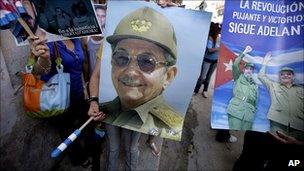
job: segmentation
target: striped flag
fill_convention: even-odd
[[[76,129],[67,139],[66,137],[66,140],[59,145],[51,154],[51,157],[55,158],[59,156],[61,153],[62,152],[78,137],[80,136],[81,131],[80,129]]]
[[[81,132],[93,119],[93,117],[90,117],[80,128],[75,130],[69,137],[65,139],[65,141],[60,144],[51,154],[51,157],[55,158],[59,156],[72,142],[73,144],[73,142],[76,138],[80,136]]]
[[[5,29],[9,29],[11,31],[15,38],[18,43],[25,41],[29,35],[34,36],[33,32],[26,21],[32,17],[27,13],[27,12],[25,8],[20,0],[0,0],[0,29],[5,30]]]
[[[25,9],[20,1],[21,0],[0,0],[0,29],[8,29],[12,27],[13,27],[16,22],[17,19],[23,14],[27,14]]]
[[[27,12],[26,11],[22,4],[20,0],[13,0],[15,6],[19,14],[23,14]]]

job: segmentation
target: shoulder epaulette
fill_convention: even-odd
[[[181,115],[172,108],[169,106],[165,104],[162,104],[162,105],[154,107],[152,109],[150,112],[156,117],[162,121],[170,127],[176,130],[178,130],[182,128],[183,118]]]

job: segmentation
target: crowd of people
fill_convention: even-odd
[[[68,110],[63,114],[49,119],[50,122],[57,128],[61,138],[63,140],[75,129],[85,122],[87,118],[86,113],[96,121],[101,121],[106,118],[106,114],[99,110],[100,107],[98,102],[100,71],[100,67],[102,55],[102,48],[104,40],[103,35],[97,36],[93,36],[81,39],[71,39],[50,43],[46,43],[44,36],[37,35],[37,37],[30,37],[31,51],[37,59],[33,70],[35,74],[40,75],[42,80],[47,81],[56,73],[56,51],[58,51],[62,61],[64,72],[70,73],[71,79],[70,106]],[[124,144],[126,153],[125,160],[125,166],[127,170],[135,170],[137,163],[139,154],[138,147],[138,143],[141,133],[108,124],[98,124],[98,128],[103,127],[106,129],[107,149],[108,158],[107,163],[107,170],[117,170],[117,165],[121,142],[120,137],[124,140]],[[74,166],[80,166],[85,168],[92,167],[93,170],[100,170],[100,165],[99,161],[100,153],[100,140],[96,139],[94,134],[97,130],[94,131],[95,125],[91,123],[79,140],[76,140],[68,149],[68,154]],[[95,8],[99,24],[104,32],[105,28],[105,15],[106,5],[96,5]],[[174,53],[169,59],[166,55],[165,59],[170,65],[160,67],[166,71],[169,79],[174,78],[175,72],[174,63]],[[160,152],[160,148],[156,146],[152,132],[147,141],[148,147],[150,147],[152,152],[155,156],[159,156]],[[63,15],[64,11],[59,7],[55,9],[58,20],[64,19],[64,22],[58,22],[64,27],[68,26],[71,22],[65,24],[65,20]],[[156,89],[151,89],[150,99],[161,94],[163,87]],[[178,6],[170,1],[159,0],[158,4],[163,7],[172,6]],[[123,104],[120,108],[125,108],[124,110],[135,107],[139,105],[135,100],[133,105]],[[148,71],[145,64],[139,68],[144,72],[154,72],[154,69]],[[164,51],[162,47],[155,47],[155,53],[160,54]],[[126,44],[122,41],[114,42],[115,46],[120,46],[120,44]],[[139,45],[146,42],[136,43],[140,40],[134,40],[134,45]],[[146,43],[152,48],[155,45],[147,41]],[[89,91],[86,90],[86,85],[89,81]],[[125,101],[130,103],[130,98]],[[81,13],[73,10],[74,13]],[[89,93],[89,97],[84,96]],[[142,56],[145,58],[150,56]]]
[[[64,40],[53,43],[47,43],[43,37],[38,34],[37,37],[31,37],[31,52],[35,55],[37,60],[34,67],[34,72],[41,76],[41,80],[48,81],[56,72],[56,50],[58,50],[61,57],[65,72],[70,73],[71,79],[70,108],[62,115],[48,119],[58,130],[60,136],[63,140],[76,128],[86,121],[88,117],[93,117],[96,122],[105,121],[106,123],[97,124],[99,130],[104,131],[107,142],[107,170],[117,170],[121,144],[125,147],[125,170],[135,170],[138,164],[139,151],[138,144],[141,133],[109,124],[114,122],[121,123],[127,118],[117,115],[118,121],[106,116],[110,113],[114,115],[139,107],[143,101],[148,102],[152,99],[156,99],[155,103],[161,100],[161,94],[166,87],[174,78],[176,74],[175,62],[176,57],[171,47],[163,48],[167,44],[159,43],[158,39],[145,40],[127,37],[116,39],[114,34],[110,39],[105,40],[103,35],[77,39]],[[272,152],[279,148],[295,150],[291,144],[303,145],[303,130],[283,123],[274,114],[271,123],[271,131],[280,131],[275,134],[269,133],[258,133],[251,131],[246,132],[243,150],[242,154],[235,164],[234,170],[243,170],[252,166],[259,168],[264,167],[268,157],[273,157]],[[251,130],[253,119],[248,116],[255,112],[258,89],[252,78],[254,64],[246,63],[243,70],[239,69],[240,62],[244,55],[252,50],[251,47],[247,47],[244,51],[235,61],[233,67],[234,93],[243,88],[247,89],[242,96],[250,96],[247,105],[235,107],[233,101],[239,101],[239,94],[234,94],[228,108],[229,127],[242,130]],[[75,141],[67,151],[73,165],[86,168],[90,167],[94,170],[100,170],[101,139],[95,137],[95,124],[90,124],[80,140]],[[211,77],[215,70],[219,55],[221,25],[217,23],[211,23],[206,50],[202,57],[204,57],[200,74],[194,90],[194,94],[199,93],[202,84],[203,86],[202,97],[209,98],[207,93]],[[116,99],[108,104],[100,105],[98,101],[99,91],[99,86],[103,41],[108,41],[112,46],[112,67],[117,69],[114,73],[112,70],[112,77],[117,77],[118,82],[113,82],[118,95],[121,99]],[[136,84],[130,77],[135,75],[144,77],[145,73],[156,72],[157,78],[142,78],[158,85],[146,95],[149,99],[142,99],[139,94],[138,97],[130,97],[120,86],[121,82],[125,84]],[[272,105],[278,99],[272,90],[291,86],[296,92],[298,87],[291,82],[295,72],[290,68],[284,68],[280,71],[281,83],[270,82],[265,75],[266,64],[271,60],[269,53],[265,58],[264,66],[259,73],[259,78],[272,94]],[[59,28],[66,28],[69,24],[80,25],[86,25],[87,20],[81,18],[85,12],[75,7],[74,14],[77,18],[72,19],[59,8],[55,9],[58,21],[68,16],[70,23],[60,22]],[[154,130],[146,130],[150,133],[147,143],[155,157],[160,155],[160,149],[155,142],[155,136],[162,134],[164,136],[172,136],[177,135],[177,127],[172,126],[169,132]],[[230,134],[228,130],[219,130],[215,140],[222,142],[236,142],[237,138]],[[95,8],[99,24],[104,32],[106,5],[96,5]],[[254,160],[251,155],[256,156],[257,145],[262,145],[266,148],[260,153],[267,153],[266,157],[248,166],[248,160]],[[179,6],[170,0],[158,0],[158,4],[163,7]],[[156,59],[150,57],[152,55],[145,55],[145,47],[150,48]],[[154,79],[166,80],[161,84],[156,84]],[[272,161],[267,166],[271,168],[278,161]],[[242,113],[237,112],[247,110],[245,119]],[[269,144],[276,144],[277,146],[267,149]],[[258,139],[263,139],[264,145],[262,142],[256,143]],[[136,94],[147,93],[139,90]],[[161,124],[152,122],[153,117],[150,124]],[[283,144],[290,144],[287,148]],[[152,63],[144,63],[148,61]],[[86,89],[88,83],[88,91]],[[148,118],[150,116],[142,116]],[[236,109],[241,108],[245,110]]]

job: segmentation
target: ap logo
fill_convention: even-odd
[[[288,166],[290,167],[291,166],[295,167],[300,164],[300,160],[289,160]]]

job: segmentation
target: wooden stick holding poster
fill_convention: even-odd
[[[73,143],[74,140],[80,136],[81,132],[93,119],[93,117],[90,117],[80,128],[75,130],[70,136],[69,134],[69,137],[63,142],[51,153],[51,157],[54,158],[58,157],[71,143]]]

